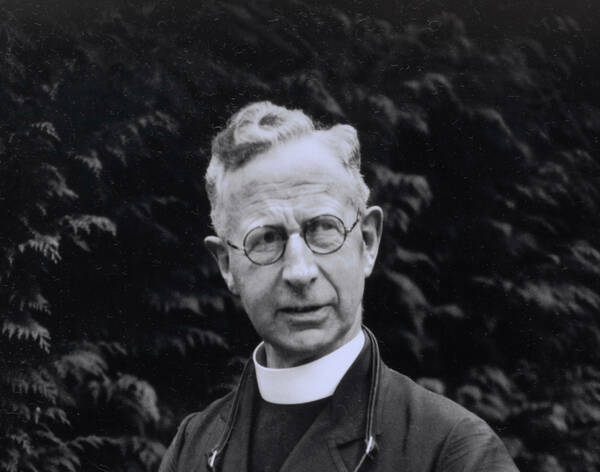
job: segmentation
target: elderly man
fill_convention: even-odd
[[[376,206],[366,207],[369,191],[361,175],[359,145],[355,129],[345,124],[319,130],[304,113],[261,102],[244,107],[230,119],[227,127],[214,140],[206,181],[216,236],[207,236],[205,243],[215,257],[225,283],[241,303],[263,342],[255,349],[235,391],[184,419],[162,462],[160,472],[241,471],[513,471],[517,470],[500,440],[483,421],[452,401],[423,389],[408,378],[388,368],[381,360],[375,338],[362,324],[362,302],[365,280],[373,271],[382,232],[382,210]]]

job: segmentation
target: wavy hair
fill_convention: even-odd
[[[205,175],[206,189],[211,207],[211,222],[217,234],[222,235],[225,228],[225,217],[220,210],[220,199],[222,182],[226,172],[237,169],[257,155],[267,151],[274,146],[312,134],[323,140],[335,153],[355,181],[356,189],[354,203],[362,209],[366,206],[369,194],[369,190],[360,172],[361,159],[359,142],[355,128],[349,125],[336,125],[330,128],[317,127],[312,120],[300,110],[291,110],[266,101],[252,103],[241,109],[230,118],[225,129],[216,135],[212,142],[211,159]]]

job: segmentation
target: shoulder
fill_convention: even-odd
[[[203,410],[191,413],[184,418],[180,424],[179,429],[187,436],[194,434],[195,431],[202,429],[216,422],[224,421],[225,416],[226,416],[233,397],[233,391],[212,402]]]
[[[383,436],[398,439],[401,446],[409,463],[417,469],[427,470],[456,471],[486,470],[493,471],[518,471],[502,442],[486,422],[470,411],[448,398],[425,389],[409,378],[384,366],[382,372],[382,385],[380,410]]]
[[[205,456],[216,443],[225,426],[225,418],[230,407],[234,392],[230,393],[214,401],[203,410],[189,414],[182,420],[174,437],[162,460],[159,472],[170,472],[178,470],[194,470],[198,469],[200,462],[205,460]]]
[[[482,421],[474,414],[448,398],[428,390],[419,385],[408,377],[391,369],[384,365],[382,371],[381,386],[382,390],[381,394],[384,408],[394,408],[399,415],[406,416],[406,421],[417,420],[422,424],[435,424],[437,429],[450,429],[458,422],[464,420]]]

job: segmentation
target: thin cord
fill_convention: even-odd
[[[357,472],[361,467],[368,456],[376,447],[376,443],[373,432],[374,417],[375,413],[376,393],[379,388],[380,378],[380,363],[378,355],[378,344],[372,332],[367,328],[364,325],[363,328],[368,335],[371,341],[372,359],[371,383],[370,387],[365,436],[365,450],[356,466],[353,470],[353,472]]]
[[[248,377],[248,373],[250,369],[251,362],[249,360],[245,366],[243,371],[241,377],[227,421],[227,426],[216,446],[212,450],[209,454],[207,464],[210,470],[215,471],[217,458],[224,448],[229,440],[232,433],[235,420],[237,418],[237,414],[241,400],[243,390]]]

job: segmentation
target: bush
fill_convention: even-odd
[[[227,369],[249,353],[256,339],[236,300],[229,297],[201,241],[210,231],[202,179],[211,138],[231,113],[252,100],[266,100],[303,109],[323,123],[351,123],[359,130],[365,171],[375,202],[384,206],[386,218],[381,260],[367,287],[364,317],[382,342],[385,361],[474,410],[498,431],[522,470],[594,470],[598,468],[600,304],[598,226],[600,177],[598,156],[600,113],[593,100],[595,50],[582,18],[546,16],[532,28],[510,29],[501,40],[469,32],[467,14],[444,13],[408,22],[403,17],[389,21],[340,7],[293,2],[154,2],[135,0],[61,6],[49,16],[50,5],[3,6],[0,10],[0,82],[4,115],[0,119],[1,282],[0,463],[1,470],[154,470],[181,417],[226,391],[232,380]]]

